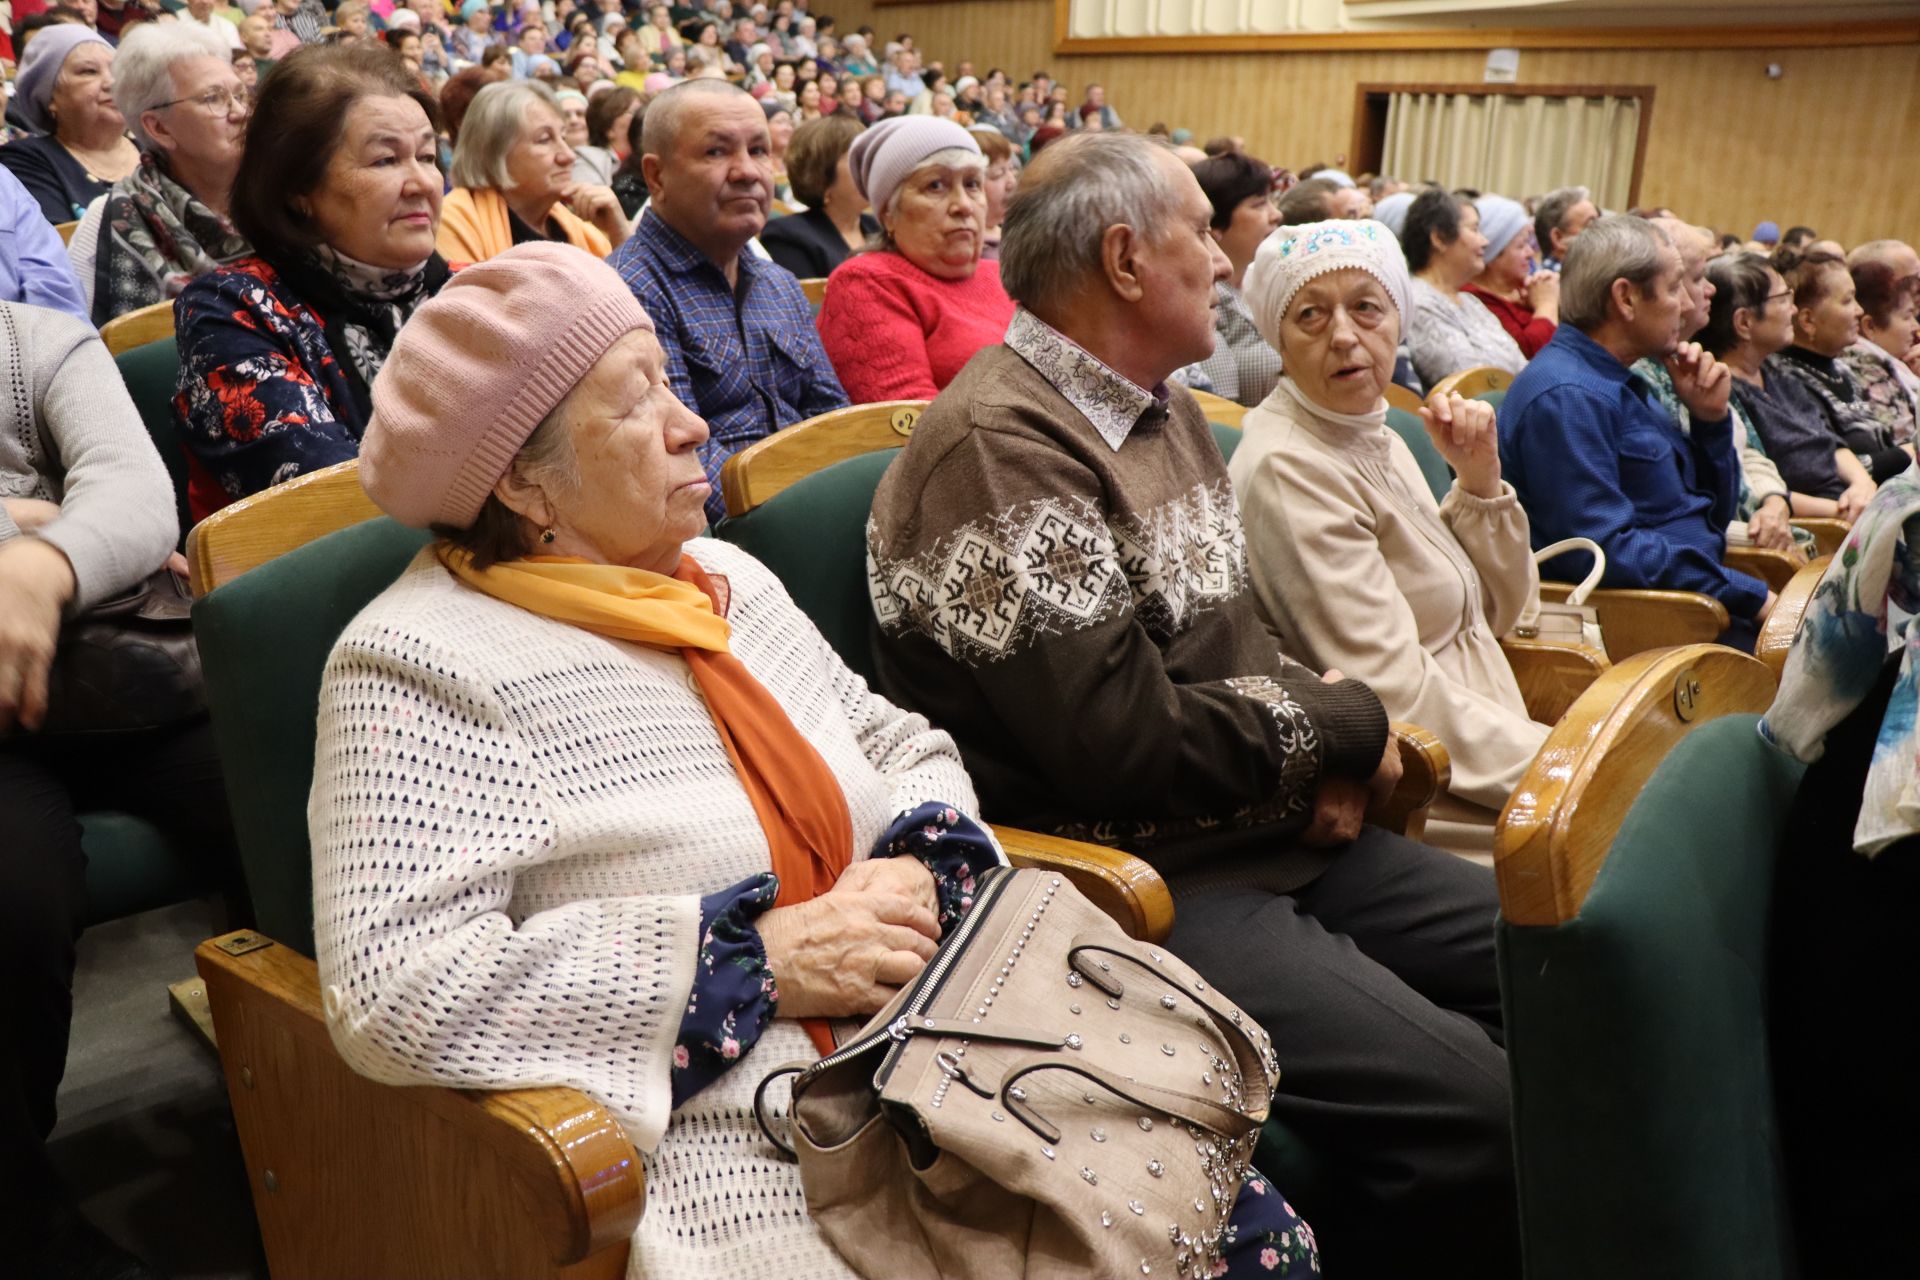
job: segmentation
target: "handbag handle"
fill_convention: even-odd
[[[1124,987],[1109,971],[1100,969],[1097,963],[1090,969],[1081,962],[1082,953],[1099,952],[1128,961],[1159,978],[1169,987],[1187,997],[1211,1019],[1217,1029],[1230,1040],[1237,1036],[1245,1045],[1259,1074],[1264,1077],[1270,1073],[1268,1052],[1246,1025],[1248,1020],[1236,1010],[1231,1016],[1217,1008],[1207,994],[1204,982],[1196,979],[1196,989],[1190,990],[1177,984],[1164,970],[1148,962],[1130,950],[1117,947],[1097,934],[1083,933],[1075,937],[1068,951],[1069,964],[1097,987],[1116,999],[1124,993]],[[1250,1078],[1255,1074],[1244,1059],[1240,1064],[1243,1077]],[[1269,1093],[1278,1078],[1268,1080]]]
[[[1231,1130],[1252,1127],[1259,1122],[1252,1116],[1210,1099],[1122,1078],[1099,1067],[1063,1061],[1055,1056],[1010,1071],[1001,1083],[999,1098],[1005,1109],[1047,1143],[1058,1143],[1061,1132],[1032,1110],[1022,1091],[1015,1091],[1020,1080],[1038,1072],[1058,1070],[1077,1075],[1098,1084],[1116,1096],[1142,1107],[1163,1112],[1197,1129],[1204,1128],[1230,1141],[1236,1136]]]
[[[1539,566],[1562,554],[1575,551],[1586,551],[1592,556],[1593,564],[1589,573],[1569,594],[1566,603],[1576,607],[1584,606],[1591,593],[1598,587],[1606,569],[1606,556],[1602,547],[1591,538],[1575,537],[1557,541],[1537,551],[1533,557]]]
[[[769,1087],[775,1080],[788,1076],[798,1076],[814,1064],[808,1061],[793,1061],[776,1068],[764,1076],[756,1088],[753,1099],[753,1106],[756,1122],[762,1133],[785,1161],[798,1163],[797,1151],[792,1144],[776,1136],[766,1116],[765,1095]]]

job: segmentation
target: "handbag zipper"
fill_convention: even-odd
[[[885,1026],[842,1046],[812,1065],[795,1084],[797,1088],[814,1076],[860,1055],[884,1041],[892,1040],[893,1045],[875,1074],[875,1089],[882,1087],[910,1034],[908,1023],[915,1016],[921,1014],[939,990],[959,954],[1012,876],[1013,867],[992,867],[978,877],[989,881],[976,897],[973,907],[941,948],[932,965],[915,980],[915,986],[903,1011]]]

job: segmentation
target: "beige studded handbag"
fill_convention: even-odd
[[[846,1044],[814,1064],[785,1066],[762,1080],[755,1105],[769,1140],[798,1161],[811,1215],[851,1266],[870,1280],[1086,1280],[1090,1277],[1208,1276],[1278,1075],[1267,1033],[1166,950],[1131,939],[1056,872],[996,868],[985,873],[973,907],[920,976]],[[768,1085],[792,1074],[791,1146],[776,1134]]]

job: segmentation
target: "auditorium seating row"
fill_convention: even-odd
[[[1505,641],[1532,715],[1556,726],[1500,819],[1495,856],[1502,906],[1500,953],[1529,1273],[1556,1276],[1623,1274],[1656,1249],[1688,1276],[1778,1276],[1789,1251],[1769,1115],[1764,939],[1771,880],[1764,872],[1801,767],[1763,746],[1754,730],[1824,561],[1772,567],[1782,598],[1755,659],[1709,643],[1727,621],[1717,601],[1671,592],[1596,592],[1610,650]],[[276,1276],[365,1274],[619,1276],[646,1191],[632,1146],[605,1108],[571,1089],[393,1089],[356,1076],[332,1051],[313,962],[307,808],[320,671],[334,638],[426,542],[371,506],[349,461],[232,504],[188,534],[197,632],[258,928],[209,939],[197,953],[270,1266]],[[902,402],[852,407],[787,429],[730,458],[721,479],[729,515],[713,531],[766,561],[852,669],[872,678],[863,531],[875,486],[925,405]],[[1148,863],[1118,851],[1000,827],[1016,862],[1059,868],[1136,937],[1164,937],[1174,916],[1168,888]],[[141,414],[184,494],[184,461],[169,409],[175,365],[171,334],[115,352]],[[1415,835],[1448,779],[1446,747],[1415,726],[1395,726],[1407,767],[1401,790],[1369,819]],[[1308,1207],[1322,1155],[1271,1125],[1255,1163]],[[1410,409],[1397,403],[1389,416],[1438,490],[1451,479]],[[1225,453],[1237,443],[1239,406],[1201,396]],[[1435,391],[1499,397],[1506,376],[1471,370]],[[162,878],[122,913],[193,891]],[[95,853],[111,814],[88,816],[88,855]]]

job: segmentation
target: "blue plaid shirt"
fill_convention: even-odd
[[[700,453],[713,489],[706,506],[711,520],[726,514],[719,474],[728,456],[783,427],[849,403],[819,339],[810,306],[793,274],[743,249],[738,260],[738,287],[730,287],[719,268],[651,209],[628,240],[609,259],[655,323],[674,394],[708,421],[710,436]]]

